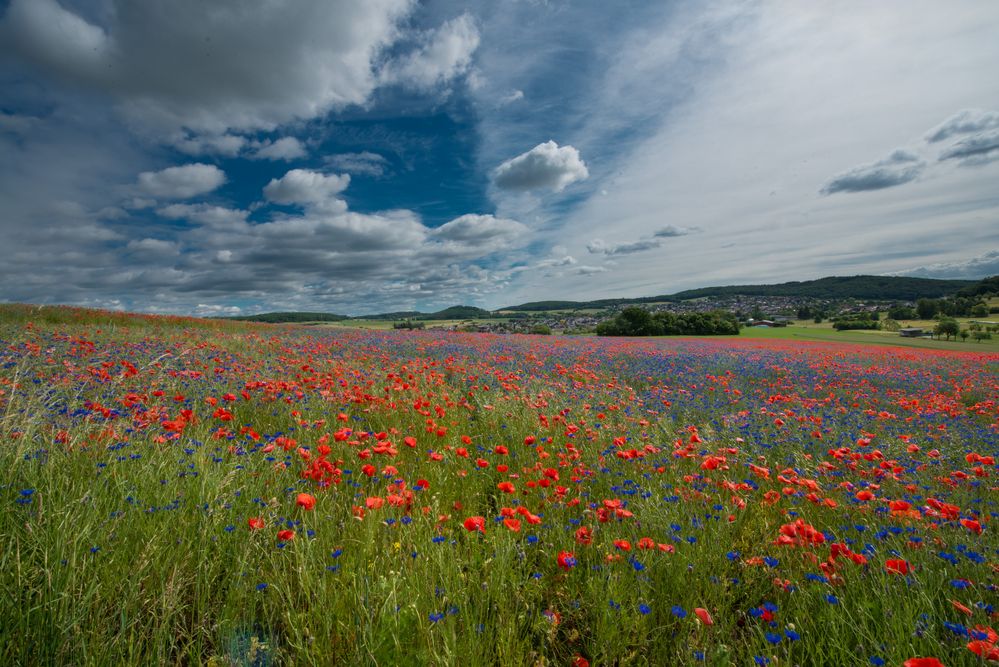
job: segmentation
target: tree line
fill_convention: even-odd
[[[600,323],[596,328],[597,335],[610,336],[650,336],[673,335],[738,335],[741,325],[733,313],[721,311],[682,313],[664,312],[651,313],[642,307],[632,306],[624,309],[613,318]]]

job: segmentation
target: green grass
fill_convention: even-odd
[[[958,339],[946,340],[901,337],[897,332],[877,331],[837,331],[828,326],[818,324],[768,328],[764,327],[753,327],[743,328],[740,333],[741,337],[788,340],[819,341],[853,343],[869,345],[882,345],[939,350],[991,353],[999,352],[999,337],[995,336],[990,340],[975,342],[963,342]]]

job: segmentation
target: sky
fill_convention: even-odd
[[[300,309],[358,315],[398,310],[436,310],[459,303],[492,309],[534,300],[651,296],[711,285],[771,283],[836,275],[881,274],[974,279],[999,273],[999,4],[991,0],[781,1],[483,0],[466,2],[382,0],[0,0],[0,300],[208,316]]]

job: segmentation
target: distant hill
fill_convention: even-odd
[[[960,290],[977,286],[980,281],[958,280],[942,280],[922,278],[866,275],[843,277],[829,277],[808,281],[795,281],[770,285],[741,285],[709,287],[682,291],[674,294],[634,298],[606,299],[591,301],[541,301],[506,307],[499,310],[529,312],[562,309],[602,308],[619,305],[679,301],[710,297],[741,296],[790,296],[823,299],[868,299],[906,301],[914,301],[921,298],[938,298],[955,294]]]
[[[423,313],[415,311],[392,312],[356,317],[351,319],[390,320],[410,319],[421,321],[478,319],[490,318],[494,315],[490,311],[471,306],[457,305],[432,313]]]
[[[290,323],[320,321],[324,322],[335,321],[342,321],[350,318],[346,316],[332,313],[316,312],[305,312],[295,311],[293,312],[273,312],[254,315],[238,316],[232,316],[224,318],[232,320],[258,322],[275,323]]]
[[[450,307],[433,313],[423,313],[419,311],[399,311],[354,317],[331,313],[294,311],[290,312],[273,312],[254,315],[234,316],[223,318],[232,320],[273,323],[334,322],[344,321],[354,319],[377,320],[403,320],[408,319],[420,321],[484,319],[494,317],[490,311],[475,307],[459,305]]]
[[[957,292],[957,296],[972,297],[993,294],[999,294],[999,275],[984,278],[980,281],[962,289]]]
[[[829,277],[808,281],[795,281],[769,285],[738,285],[709,287],[682,291],[675,294],[632,298],[615,298],[586,301],[552,300],[531,302],[499,309],[505,311],[528,313],[561,310],[602,309],[625,305],[684,301],[698,298],[740,296],[782,296],[837,300],[848,299],[899,301],[915,301],[922,298],[939,298],[957,294],[971,296],[999,291],[999,277],[992,277],[981,281],[961,280],[943,280],[907,277],[859,275],[844,277]],[[400,321],[407,319],[419,321],[488,319],[496,316],[491,312],[474,306],[457,305],[432,313],[423,313],[419,311],[399,311],[354,317],[330,313],[306,312],[277,312],[225,318],[236,320],[278,323],[341,321],[355,319]]]

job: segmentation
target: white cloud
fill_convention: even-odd
[[[480,43],[480,35],[472,17],[467,13],[443,23],[439,28],[423,35],[420,46],[412,52],[387,63],[381,73],[382,83],[397,83],[421,89],[428,89],[450,80],[463,73],[468,69],[472,56]]]
[[[198,303],[194,310],[195,315],[206,317],[229,316],[233,316],[242,314],[242,308],[238,306],[230,306],[215,304],[204,304]]]
[[[965,137],[955,142],[941,153],[939,159],[943,160],[958,159],[961,166],[980,166],[999,159],[999,130],[992,130],[976,133]]]
[[[178,252],[179,248],[177,243],[160,239],[147,238],[128,241],[126,248],[130,251],[146,255],[161,256],[174,255]]]
[[[993,250],[969,259],[939,262],[898,272],[894,275],[941,279],[959,279],[976,280],[992,276],[999,275],[999,250]]]
[[[183,199],[210,192],[223,184],[226,180],[224,172],[214,165],[196,163],[180,166],[167,168],[160,171],[141,173],[138,178],[138,188],[143,193],[154,197],[170,199]]]
[[[592,254],[618,255],[623,254],[631,254],[662,247],[662,241],[657,238],[624,243],[619,243],[609,244],[600,239],[595,239],[587,244],[587,250]]]
[[[362,152],[333,154],[324,157],[324,163],[339,171],[353,174],[379,177],[384,174],[388,161],[381,155],[367,151]]]
[[[693,228],[679,227],[672,225],[667,225],[656,230],[653,234],[654,237],[663,238],[673,238],[683,236],[700,231],[698,228]]]
[[[556,142],[549,140],[524,153],[502,163],[493,173],[493,182],[498,188],[510,190],[523,190],[550,189],[559,192],[571,183],[586,179],[589,173],[576,148],[570,145],[559,147]]]
[[[931,159],[932,152],[972,133],[955,134],[930,145],[923,140],[927,131],[958,111],[999,99],[999,79],[988,76],[999,54],[999,42],[989,38],[999,27],[999,7],[979,5],[955,12],[921,0],[904,10],[911,21],[897,22],[902,3],[856,4],[857,11],[835,12],[802,6],[789,13],[768,2],[739,10],[733,21],[695,25],[668,17],[641,30],[621,33],[607,49],[621,53],[609,71],[645,73],[629,86],[593,90],[579,130],[566,138],[592,161],[593,195],[568,210],[542,211],[550,222],[538,232],[537,242],[563,243],[569,255],[595,257],[585,248],[590,239],[635,239],[663,226],[664,217],[678,227],[702,229],[701,233],[664,240],[662,249],[631,255],[593,285],[578,284],[578,277],[519,273],[506,298],[511,302],[538,300],[557,293],[562,298],[596,298],[658,294],[709,285],[766,283],[863,273],[884,273],[940,262],[952,262],[995,248],[999,201],[996,192],[997,161],[975,169],[955,169]],[[924,178],[858,195],[818,196],[818,189],[844,167],[890,155],[896,147],[907,147],[918,162],[891,161],[900,171],[925,160]],[[595,129],[620,127],[621,109],[644,110],[659,109],[645,132],[601,135]],[[488,50],[476,62],[492,79],[500,69],[489,66]],[[535,102],[538,81],[518,82]],[[652,83],[664,77],[677,85],[673,93]],[[676,66],[670,64],[669,45],[681,45]],[[507,140],[523,128],[507,126]]]
[[[528,229],[522,224],[511,219],[497,218],[491,215],[484,215],[466,214],[447,223],[433,230],[432,235],[436,238],[448,241],[456,241],[473,244],[479,244],[499,240],[507,240],[527,233]]]
[[[279,204],[317,204],[332,200],[349,185],[350,175],[328,175],[318,172],[302,169],[295,169],[288,172],[279,179],[272,179],[265,187],[263,191],[267,199]]]
[[[25,60],[50,74],[81,86],[106,91],[121,101],[132,118],[150,124],[222,134],[225,129],[269,129],[292,120],[313,118],[328,111],[366,102],[377,83],[372,64],[402,33],[398,26],[414,7],[412,0],[300,0],[292,4],[259,0],[226,4],[225,8],[198,0],[178,0],[168,3],[113,0],[106,11],[76,13],[51,0],[12,0],[0,24],[0,37]],[[441,33],[445,43],[427,52],[425,59],[442,67],[448,34],[461,34],[454,25]]]
[[[236,157],[247,143],[245,137],[229,134],[196,134],[180,133],[175,135],[170,139],[170,143],[179,151],[191,155],[219,155],[227,157]]]
[[[253,159],[283,160],[286,161],[304,157],[307,153],[304,147],[299,140],[293,137],[284,137],[272,142],[268,141],[263,143],[254,150],[249,156]]]
[[[884,189],[907,183],[916,179],[924,169],[925,163],[913,153],[900,149],[891,153],[888,157],[873,163],[852,168],[833,177],[821,189],[822,194],[833,194],[839,192],[860,192]]]
[[[947,118],[941,123],[928,132],[925,137],[927,142],[934,143],[948,139],[956,135],[974,133],[995,129],[999,129],[999,112],[980,109],[964,109]]]
[[[156,213],[163,217],[171,219],[186,219],[206,226],[218,228],[230,228],[243,225],[246,221],[247,211],[226,208],[202,203],[203,204],[172,204],[158,209]]]
[[[576,269],[575,273],[579,275],[592,275],[596,274],[605,273],[609,271],[608,267],[585,265],[581,265]]]
[[[522,90],[517,89],[504,96],[500,98],[498,103],[501,107],[521,100],[524,98],[524,94]]]

